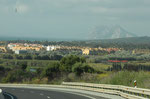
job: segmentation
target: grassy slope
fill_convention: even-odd
[[[130,71],[120,71],[116,73],[115,72],[108,76],[100,80],[100,83],[108,84],[119,85],[132,86],[133,88],[134,84],[134,80],[138,81],[137,82],[137,86],[143,88],[150,88],[150,82],[149,84],[150,80],[150,72],[146,72],[142,71],[138,72]]]

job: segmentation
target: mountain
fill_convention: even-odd
[[[96,42],[103,43],[117,43],[115,44],[121,43],[132,44],[130,43],[135,44],[150,44],[150,37],[146,36],[143,36],[139,37],[132,37],[120,38],[112,39],[108,39],[94,40],[89,40],[89,42],[98,43]]]
[[[132,37],[136,37],[136,35],[125,30],[125,29],[118,25],[113,25],[109,26],[105,26],[93,27],[90,32],[88,38],[89,39],[112,39],[119,38]]]
[[[80,39],[66,38],[46,38],[32,37],[22,37],[8,36],[0,36],[0,41],[4,41],[13,40],[21,40],[34,41],[69,41],[80,40]]]

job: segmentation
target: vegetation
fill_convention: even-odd
[[[135,83],[133,83],[135,79],[137,82],[137,86],[143,88],[150,88],[150,82],[149,84],[150,78],[150,72],[146,72],[142,71],[138,72],[132,71],[120,71],[116,73],[111,73],[111,75],[104,78],[100,80],[100,83],[108,84],[119,85],[132,86],[133,88],[134,84]]]
[[[38,60],[20,59],[14,58],[16,59],[3,59],[3,57],[1,57],[0,62],[0,82],[7,83],[52,83],[59,84],[63,81],[72,81],[87,82],[98,83],[115,84],[119,84],[129,86],[133,86],[133,81],[137,79],[138,85],[138,87],[150,88],[150,86],[148,82],[150,81],[149,70],[150,67],[148,62],[139,62],[134,61],[126,63],[108,63],[103,62],[99,63],[92,63],[90,62],[88,57],[82,57],[74,55],[70,55],[63,57],[60,61],[44,60]]]
[[[96,40],[80,41],[58,41],[60,42],[52,41],[37,41],[21,40],[12,40],[5,42],[8,43],[31,43],[38,44],[47,45],[45,46],[50,45],[57,45],[72,46],[79,46],[94,47],[99,47],[106,48],[113,47],[122,48],[127,50],[136,49],[134,48],[141,49],[150,49],[150,37],[130,37],[128,38],[122,38],[116,39],[100,40]]]
[[[1,54],[0,57],[4,59],[13,59],[24,60],[22,59],[27,60],[59,60],[64,56],[56,54],[52,55],[54,54],[48,55],[49,54],[44,54],[40,55],[42,54],[37,54],[33,55],[33,53],[24,55],[22,54],[23,55],[9,54]]]
[[[32,83],[33,80],[38,79],[39,79],[37,83],[39,83],[45,78],[47,78],[48,79],[46,83],[51,82],[57,78],[61,78],[59,77],[64,76],[70,74],[70,73],[74,73],[78,76],[82,74],[83,73],[94,73],[95,70],[93,68],[86,64],[85,58],[72,55],[70,55],[61,59],[60,61],[52,62],[47,61],[47,62],[44,67],[44,64],[43,67],[39,66],[35,67],[37,66],[36,65],[40,63],[39,61],[31,61],[27,60],[25,61],[23,60],[9,61],[8,60],[6,64],[11,65],[15,65],[8,68],[10,69],[5,69],[5,67],[3,66],[0,67],[0,73],[3,73],[3,78],[2,76],[1,82],[10,83],[8,82],[15,83],[21,83],[25,82]],[[0,62],[3,64],[7,61],[4,60]],[[42,64],[46,62],[44,60],[40,62],[42,63]],[[35,71],[31,70],[34,69]],[[34,64],[35,66],[33,66]],[[34,67],[31,67],[32,66]]]
[[[30,53],[17,55],[10,51],[6,53],[0,53],[0,83],[32,83],[59,84],[63,81],[86,82],[110,84],[120,85],[133,86],[133,81],[137,79],[137,87],[150,88],[150,83],[149,85],[150,77],[150,53],[133,53],[133,49],[143,49],[150,50],[150,45],[148,37],[142,37],[147,39],[144,41],[138,41],[142,38],[134,38],[135,41],[130,40],[130,38],[126,38],[123,42],[122,39],[110,40],[106,40],[84,41],[70,41],[72,42],[64,41],[57,42],[41,41],[26,41],[22,40],[22,41],[18,40],[14,41],[6,41],[4,44],[11,42],[28,43],[34,43],[46,45],[63,45],[72,46],[93,47],[97,47],[108,48],[113,47],[125,49],[124,50],[108,53],[110,52],[103,51],[96,53],[94,51],[92,55],[81,55],[81,51],[75,50],[69,51],[71,50],[67,50],[48,51],[50,52],[42,51],[37,52],[33,51],[28,52]],[[122,61],[124,60],[127,62],[110,62],[110,60]]]
[[[95,70],[91,67],[89,65],[80,63],[76,63],[76,65],[75,63],[72,69],[72,70],[77,76],[81,76],[82,73],[94,73]]]

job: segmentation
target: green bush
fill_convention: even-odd
[[[28,78],[32,78],[32,76],[29,72],[25,72],[21,70],[15,70],[10,72],[9,72],[6,77],[3,78],[2,82],[8,83],[9,82],[13,83],[14,82],[21,82],[25,79]]]
[[[58,73],[59,75],[60,71],[60,64],[58,63],[53,63],[49,64],[49,66],[45,68],[43,72],[42,73],[42,77],[49,77],[47,78],[52,79],[57,76]]]
[[[72,71],[78,76],[79,76],[83,73],[93,73],[94,71],[94,69],[88,65],[86,64],[81,63],[77,63],[73,65]]]
[[[150,88],[150,83],[149,85],[150,77],[150,72],[146,72],[142,71],[138,72],[132,71],[118,71],[120,72],[116,72],[112,74],[111,74],[107,77],[101,80],[100,83],[108,84],[119,85],[133,86],[132,87],[134,86],[134,80],[138,81],[137,82],[137,86],[139,87],[143,87]]]
[[[79,62],[84,63],[86,62],[85,58],[81,57],[81,58],[75,55],[71,55],[69,56],[63,57],[60,62],[61,66],[65,67],[64,68],[64,71],[68,72],[72,72],[72,66],[77,63]]]

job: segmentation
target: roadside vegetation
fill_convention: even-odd
[[[31,82],[38,83],[42,83],[44,78],[45,81],[46,79],[45,83],[49,83],[54,81],[53,80],[59,79],[61,78],[62,80],[66,80],[69,78],[63,79],[67,74],[73,73],[77,76],[79,76],[84,73],[94,73],[95,71],[94,69],[87,64],[85,58],[76,56],[74,55],[70,55],[63,58],[59,61],[40,61],[31,61],[25,60],[26,61],[21,60],[11,61],[4,60],[0,62],[3,64],[11,65],[10,67],[8,66],[6,67],[1,65],[0,68],[1,78],[1,82],[6,83],[33,83]]]
[[[149,67],[150,67],[148,63],[139,64],[137,61],[136,65],[134,60],[133,63],[123,63],[125,64],[119,63],[102,63],[104,62],[98,63],[89,63],[88,58],[83,57],[74,55],[69,55],[64,57],[59,60],[39,60],[9,59],[1,59],[0,62],[0,82],[3,83],[26,83],[47,84],[61,84],[62,81],[84,82],[95,83],[108,84],[119,85],[134,86],[133,84],[134,80],[137,80],[137,86],[140,87],[146,88],[150,88],[150,83],[149,85],[150,77],[150,71]]]
[[[33,41],[35,42],[27,41],[9,41],[12,42],[19,42],[34,43],[46,45],[58,45],[58,44],[70,46],[79,46],[98,47],[100,46],[105,47],[112,47],[124,48],[124,50],[109,53],[103,52],[98,53],[100,54],[94,55],[82,55],[80,51],[75,50],[71,51],[72,50],[64,51],[66,50],[52,51],[30,51],[29,53],[25,54],[18,54],[20,55],[14,54],[11,50],[6,53],[0,53],[0,83],[12,83],[47,84],[60,84],[64,81],[69,82],[84,82],[105,84],[122,85],[129,86],[133,87],[134,80],[138,81],[137,82],[137,86],[143,88],[150,88],[150,55],[149,53],[143,54],[145,53],[138,54],[140,53],[134,53],[133,54],[132,49],[136,48],[149,49],[149,44],[146,43],[147,47],[145,46],[140,46],[140,44],[132,43],[131,46],[129,42],[128,44],[111,42],[106,41],[100,45],[98,44],[100,43],[96,41],[86,42],[82,41],[78,42],[74,41],[70,42],[61,42]],[[126,60],[126,62],[111,62],[108,60]]]

